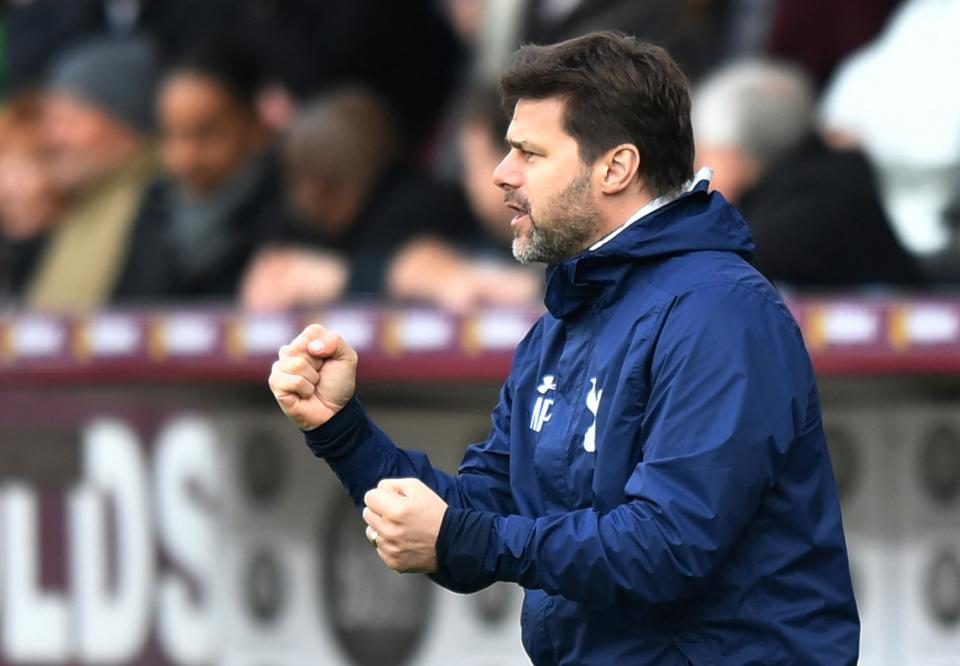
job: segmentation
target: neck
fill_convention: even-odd
[[[633,194],[618,201],[606,202],[606,205],[600,208],[600,222],[596,236],[589,241],[586,249],[591,247],[618,229],[633,215],[655,199],[644,190],[637,194]]]

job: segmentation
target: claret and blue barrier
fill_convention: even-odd
[[[263,315],[200,309],[100,312],[83,317],[7,311],[0,318],[0,664],[277,665],[315,663],[333,666],[425,665],[509,666],[528,663],[519,642],[519,590],[501,584],[473,596],[452,595],[419,576],[400,576],[384,568],[364,537],[362,520],[324,464],[312,458],[297,431],[279,414],[265,382],[278,348],[315,320],[339,331],[360,352],[360,392],[377,421],[403,445],[424,449],[440,467],[453,470],[466,444],[484,438],[498,385],[506,375],[515,344],[541,313],[536,310],[487,310],[459,318],[431,309],[341,304],[325,311]],[[827,432],[841,497],[863,627],[861,663],[868,666],[953,665],[960,656],[960,298],[831,297],[789,299],[818,372]]]

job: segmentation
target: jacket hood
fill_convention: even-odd
[[[573,257],[548,267],[546,274],[545,306],[554,317],[565,318],[577,311],[588,302],[595,300],[606,287],[615,285],[635,264],[670,255],[700,251],[728,251],[747,257],[754,251],[754,244],[748,226],[736,208],[724,199],[720,192],[709,192],[709,179],[702,179],[678,198],[614,232],[599,244]]]

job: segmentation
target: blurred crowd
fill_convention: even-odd
[[[490,176],[504,153],[505,117],[495,85],[508,56],[522,43],[556,41],[597,29],[617,29],[666,46],[691,78],[698,165],[714,168],[713,186],[742,210],[758,242],[754,262],[771,280],[791,289],[934,287],[960,283],[960,87],[950,82],[960,55],[960,0],[218,0],[9,0],[0,14],[3,48],[0,72],[0,305],[66,310],[160,303],[228,302],[262,312],[364,297],[430,303],[461,313],[479,305],[535,304],[542,293],[542,268],[518,265],[511,257],[510,212]]]

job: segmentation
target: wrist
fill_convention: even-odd
[[[347,403],[328,420],[315,428],[303,431],[307,445],[317,457],[332,459],[345,454],[359,442],[371,434],[370,422],[363,407],[355,393]]]
[[[437,539],[436,549],[438,570],[445,576],[461,583],[468,584],[481,576],[485,557],[494,523],[495,514],[455,508],[448,506],[444,513]]]

